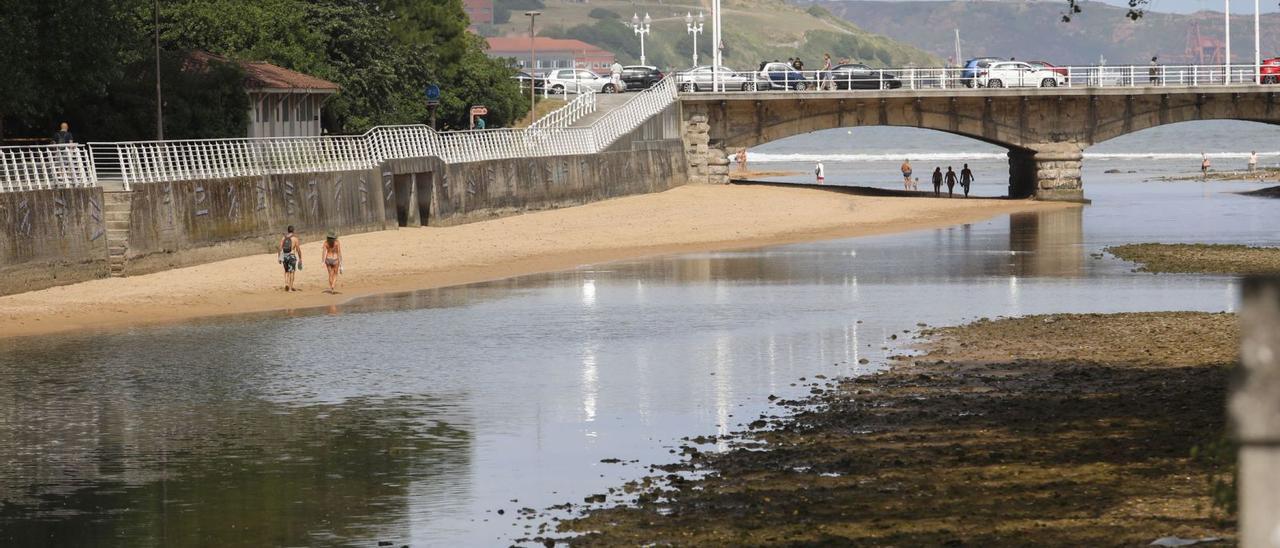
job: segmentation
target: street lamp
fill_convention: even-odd
[[[647,65],[646,61],[644,43],[645,35],[650,32],[651,22],[651,17],[647,13],[642,21],[637,14],[633,14],[631,25],[632,25],[634,33],[640,36],[640,65]]]
[[[698,52],[697,43],[698,35],[702,33],[704,29],[704,16],[702,12],[699,13],[695,24],[694,19],[690,12],[687,12],[685,18],[686,25],[688,33],[693,35],[693,43],[692,64],[693,68],[698,66]]]
[[[531,102],[530,119],[531,121],[535,119],[536,107],[536,73],[535,69],[536,65],[535,37],[534,28],[536,17],[542,13],[538,11],[526,11],[524,14],[530,18],[530,60],[528,70],[530,77],[530,98]]]

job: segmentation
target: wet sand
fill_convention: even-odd
[[[1139,264],[1137,271],[1159,273],[1204,273],[1250,275],[1280,274],[1280,248],[1258,247],[1234,244],[1169,244],[1143,243],[1109,247],[1104,250],[1121,259]]]
[[[561,523],[557,539],[584,532],[572,544],[585,546],[660,545],[1139,546],[1164,536],[1232,538],[1235,527],[1218,514],[1210,500],[1209,478],[1227,467],[1206,457],[1190,458],[1192,450],[1221,440],[1225,427],[1224,402],[1228,373],[1238,349],[1238,324],[1235,315],[1182,312],[1097,315],[1051,315],[977,322],[959,327],[925,330],[927,354],[899,361],[886,372],[833,383],[822,376],[796,380],[814,394],[800,401],[780,401],[777,412],[750,423],[725,453],[705,453],[691,443],[681,449],[689,457],[685,464],[665,467],[652,479],[619,487],[617,491],[635,494],[638,505],[591,510],[584,518]],[[679,479],[679,471],[708,474],[702,479]],[[835,364],[833,374],[849,365]]]
[[[571,268],[587,264],[665,254],[751,247],[932,228],[982,220],[1005,213],[1079,206],[1031,201],[922,199],[857,196],[804,188],[691,185],[660,193],[614,199],[571,208],[543,211],[446,228],[415,228],[342,236],[346,267],[337,296],[324,293],[326,275],[318,259],[319,242],[308,242],[302,247],[305,270],[298,275],[301,292],[286,293],[274,252],[134,277],[103,279],[0,298],[0,338],[73,330],[124,327],[230,314],[331,306],[365,295],[447,286]]]

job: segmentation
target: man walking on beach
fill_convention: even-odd
[[[957,182],[957,177],[951,166],[949,166],[945,176],[945,179],[948,190],[949,197],[953,197],[954,195],[953,189]]]
[[[940,197],[940,193],[941,187],[943,180],[943,174],[939,165],[935,170],[932,175],[932,182],[934,189],[935,197]]]
[[[973,174],[966,162],[963,167],[960,173],[960,181],[965,197],[968,197],[971,185],[974,179]]]
[[[912,190],[912,169],[908,158],[901,166],[901,171],[904,181],[904,190]]]
[[[1248,172],[1252,173],[1256,170],[1258,157],[1256,151],[1251,151],[1250,155],[1249,155],[1247,164],[1248,168]]]
[[[816,181],[818,185],[824,184],[825,176],[825,170],[822,162],[819,160],[816,165],[815,170]]]
[[[301,250],[300,241],[294,232],[294,228],[291,224],[287,229],[286,235],[282,239],[279,245],[278,254],[278,262],[283,265],[285,278],[285,291],[298,291],[294,286],[296,270],[301,270]]]

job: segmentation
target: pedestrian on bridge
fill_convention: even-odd
[[[966,162],[963,167],[960,173],[960,182],[966,198],[969,197],[970,187],[974,179],[973,174]]]
[[[935,170],[932,175],[932,182],[934,190],[935,197],[940,197],[940,193],[943,180],[943,174],[939,165]]]
[[[950,165],[948,168],[945,177],[949,197],[954,197],[954,188],[957,182],[957,176]]]
[[[1156,86],[1159,82],[1160,69],[1158,63],[1158,58],[1154,56],[1150,60],[1149,75],[1149,83]]]
[[[58,131],[54,133],[53,140],[55,144],[72,144],[75,142],[73,134],[69,130],[69,124],[65,121],[60,123]]]

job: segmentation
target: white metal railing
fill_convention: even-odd
[[[0,147],[0,191],[16,191],[87,186],[92,186],[96,184],[95,174],[90,156],[86,147],[81,144]]]
[[[1167,87],[1204,87],[1218,85],[1264,85],[1280,83],[1280,70],[1270,74],[1271,67],[1263,67],[1260,75],[1252,65],[1107,65],[1103,66],[1041,66],[1031,70],[1010,70],[995,68],[868,68],[857,70],[843,70],[839,67],[829,71],[768,70],[732,73],[721,79],[722,92],[750,93],[757,91],[782,90],[815,91],[872,89],[890,90],[1007,88],[1011,87],[1124,88]],[[681,91],[713,91],[713,85],[706,71],[675,73],[675,83]]]
[[[595,93],[583,93],[558,110],[538,120],[530,128],[437,132],[426,126],[378,126],[362,135],[344,136],[90,143],[87,149],[80,145],[61,150],[64,158],[80,157],[80,163],[30,162],[25,158],[46,158],[38,152],[49,147],[17,147],[11,161],[0,155],[0,167],[24,173],[17,181],[30,186],[28,172],[39,172],[37,184],[73,179],[68,174],[78,174],[80,184],[117,183],[127,189],[135,183],[363,169],[374,167],[384,160],[435,156],[448,163],[470,162],[512,158],[596,153],[672,104],[676,98],[674,81],[667,79],[638,94],[587,127],[571,126],[597,109]]]

